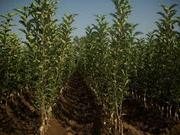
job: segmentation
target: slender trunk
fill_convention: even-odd
[[[123,126],[122,115],[123,111],[122,113],[123,109],[122,107],[123,101],[123,93],[122,95],[122,99],[119,112],[119,134],[123,135]]]
[[[177,112],[175,112],[175,116],[174,120],[176,121],[179,120],[179,116]]]
[[[147,107],[147,102],[146,95],[146,91],[145,89],[144,98],[143,96],[144,105],[145,109],[149,109]]]
[[[178,122],[179,118],[179,113],[180,111],[179,106],[178,106],[175,111],[175,120],[177,120]]]
[[[115,115],[115,123],[116,121],[115,130],[115,135],[118,135],[119,133],[119,118],[118,109],[118,105],[116,101],[116,106],[115,110],[116,108]]]
[[[167,105],[166,108],[166,117],[169,118],[169,105]]]
[[[40,135],[45,135],[46,128],[47,124],[47,115],[45,107],[45,98],[46,97],[42,96],[41,111],[40,109],[41,113],[41,125],[39,131],[40,129]]]
[[[121,135],[123,135],[123,122],[121,118],[120,120],[120,131]]]

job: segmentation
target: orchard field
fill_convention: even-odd
[[[35,0],[30,4],[19,9],[16,9],[9,13],[1,15],[0,30],[0,135],[180,135],[180,29],[180,15],[177,14],[177,4],[159,6],[159,20],[155,21],[156,28],[144,36],[136,30],[137,24],[130,23],[128,18],[131,14],[132,10],[129,0],[111,0],[115,8],[115,12],[111,14],[112,22],[107,21],[106,15],[96,15],[96,23],[89,26],[85,29],[86,33],[83,37],[73,36],[73,23],[76,19],[77,14],[65,14],[60,23],[55,17],[58,1],[54,0]],[[14,23],[13,19],[18,16],[20,28],[19,31],[24,36],[23,40],[13,31]]]

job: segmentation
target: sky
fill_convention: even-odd
[[[66,13],[73,13],[78,14],[73,25],[76,28],[73,34],[79,36],[83,36],[85,32],[85,27],[92,24],[93,23],[95,23],[95,15],[99,14],[103,14],[107,15],[107,19],[110,23],[111,21],[110,13],[114,13],[114,7],[111,0],[60,0],[56,14],[56,18],[61,21],[62,16]],[[180,0],[130,0],[130,1],[132,8],[132,13],[130,16],[129,21],[135,24],[139,24],[136,30],[145,33],[145,34],[152,31],[155,27],[154,23],[160,16],[156,13],[160,11],[161,11],[160,5],[167,5],[176,3],[178,5],[177,9],[178,11],[177,15],[180,16]],[[5,13],[13,11],[14,10],[12,9],[19,8],[32,2],[32,0],[0,0],[0,14],[5,14]],[[15,21],[17,25],[18,20],[16,19]]]

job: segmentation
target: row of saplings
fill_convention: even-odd
[[[116,135],[123,134],[123,125],[122,121],[123,109],[123,101],[126,97],[133,99],[139,100],[144,103],[144,108],[159,109],[165,115],[178,121],[179,119],[179,93],[180,63],[179,30],[180,21],[176,14],[175,5],[169,6],[163,6],[163,12],[159,12],[161,19],[156,22],[158,28],[144,38],[138,38],[139,32],[135,32],[135,25],[127,21],[132,9],[128,0],[112,0],[115,7],[115,13],[111,14],[113,18],[112,26],[107,22],[105,15],[97,15],[96,20],[96,24],[86,27],[86,35],[80,38],[72,38],[72,33],[73,29],[72,24],[74,21],[75,14],[65,15],[60,24],[54,17],[57,5],[57,1],[47,0],[34,0],[31,4],[20,9],[16,9],[14,14],[1,15],[2,19],[0,26],[0,93],[0,133],[3,132],[10,134],[14,133],[19,135],[30,134],[39,134],[44,135],[48,127],[48,122],[52,114],[66,127],[70,126],[76,133],[81,131],[85,134],[93,134],[97,135],[102,133]],[[25,35],[20,40],[17,35],[12,30],[12,18],[15,14],[19,15],[21,27],[19,30]]]

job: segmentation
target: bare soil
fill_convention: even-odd
[[[47,131],[47,134],[45,135],[67,135],[67,129],[60,124],[56,119],[52,118],[53,119],[50,119],[49,123],[49,127]]]
[[[56,104],[53,109],[54,117],[50,118],[48,128],[46,135],[100,135],[100,128],[103,127],[101,121],[101,107],[97,104],[97,100],[95,94],[90,90],[82,76],[77,72],[75,72],[66,84],[64,88],[61,92]],[[37,135],[40,124],[40,114],[38,110],[33,105],[34,97],[32,93],[26,91],[20,95],[16,93],[5,93],[0,95],[0,135]],[[180,122],[169,119],[161,116],[157,110],[146,110],[140,102],[132,100],[125,100],[123,106],[124,114],[123,119],[124,135],[180,135]],[[103,135],[108,135],[107,133]]]
[[[101,120],[101,108],[98,104],[98,102],[94,92],[89,88],[84,79],[78,71],[76,71],[70,78],[61,92],[56,104],[53,109],[54,114],[56,119],[63,125],[67,126],[68,128],[71,127],[72,132],[77,133],[81,133],[89,135],[93,134],[94,135],[99,135],[100,133],[100,129],[102,125]]]
[[[124,114],[123,121],[124,121],[139,131],[140,131],[145,135],[176,135],[177,133],[180,135],[180,121],[175,121],[174,119],[163,116],[161,114],[157,109],[148,109],[147,111],[146,107],[145,109],[143,103],[139,102],[140,101],[129,99],[131,100],[125,100],[124,105],[123,103],[124,109]]]
[[[0,103],[1,101],[0,108],[0,132],[3,132],[9,134],[7,135],[15,134],[22,135],[35,134],[38,132],[38,128],[40,124],[40,116],[38,110],[33,107],[32,101],[34,100],[34,96],[31,93],[27,92],[26,93],[22,93],[21,95],[17,93],[5,93],[0,95]]]

